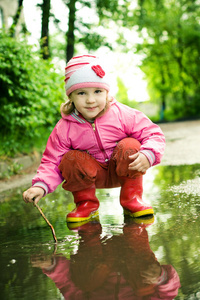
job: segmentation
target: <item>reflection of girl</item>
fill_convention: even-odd
[[[66,69],[66,93],[70,100],[62,108],[62,119],[58,122],[49,138],[38,172],[33,181],[33,186],[23,193],[24,202],[37,202],[46,194],[54,191],[57,186],[64,180],[63,188],[73,193],[76,208],[67,217],[68,222],[84,221],[98,214],[99,202],[95,195],[95,188],[111,188],[121,186],[120,202],[126,213],[136,217],[153,214],[153,208],[142,201],[142,176],[150,166],[158,164],[163,154],[165,141],[162,131],[157,125],[153,123],[141,112],[119,103],[109,96],[109,81],[100,63],[95,56],[89,55],[75,57],[68,62]]]
[[[132,223],[124,225],[124,234],[110,238],[105,237],[102,242],[100,239],[101,231],[101,226],[99,223],[93,224],[89,223],[82,226],[78,232],[81,238],[77,254],[71,256],[70,261],[62,256],[55,256],[53,262],[47,268],[43,268],[44,273],[53,280],[65,298],[66,299],[76,299],[80,300],[87,299],[92,299],[96,300],[100,299],[147,300],[157,300],[161,299],[170,300],[174,299],[178,293],[180,285],[178,274],[172,266],[168,265],[160,265],[151,250],[149,245],[147,232],[144,225]],[[34,266],[39,266],[39,263],[35,261]],[[44,266],[43,260],[41,267]]]

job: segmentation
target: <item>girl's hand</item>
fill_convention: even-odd
[[[142,173],[145,173],[148,168],[150,168],[150,164],[149,161],[145,155],[139,152],[138,152],[134,154],[129,156],[130,159],[134,161],[133,162],[129,164],[129,170],[133,170],[138,171]]]
[[[41,254],[39,255],[33,255],[31,258],[31,263],[33,267],[39,267],[37,268],[47,269],[51,268],[54,264],[53,265],[54,259],[54,255]]]
[[[23,193],[23,199],[26,203],[31,202],[33,202],[37,204],[42,197],[43,197],[45,192],[44,191],[42,188],[38,187],[32,187],[30,188]]]

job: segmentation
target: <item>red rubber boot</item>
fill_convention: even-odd
[[[77,207],[66,216],[67,222],[82,222],[88,220],[93,217],[98,215],[99,201],[95,195],[95,191],[96,191],[95,185],[93,185],[93,186],[84,190],[73,192],[72,192],[74,197],[74,201]]]
[[[142,181],[144,176],[140,176],[133,179],[126,177],[120,177],[121,184],[120,203],[124,209],[124,214],[129,215],[133,217],[139,217],[147,215],[151,215],[154,214],[152,207],[147,204],[142,200],[143,186]]]

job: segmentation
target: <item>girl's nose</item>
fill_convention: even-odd
[[[93,95],[87,95],[87,100],[86,98],[87,103],[93,103],[95,100]]]

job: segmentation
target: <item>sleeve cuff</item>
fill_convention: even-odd
[[[164,269],[163,267],[162,270],[160,277],[158,279],[157,285],[161,285],[167,281],[168,279],[167,273]]]
[[[44,194],[43,198],[47,193],[48,195],[48,186],[43,182],[39,182],[41,181],[37,182],[32,186],[35,187],[39,187],[43,189],[44,190]]]
[[[151,166],[153,165],[156,159],[154,153],[150,150],[141,150],[140,152],[144,154],[147,158],[148,159]]]

